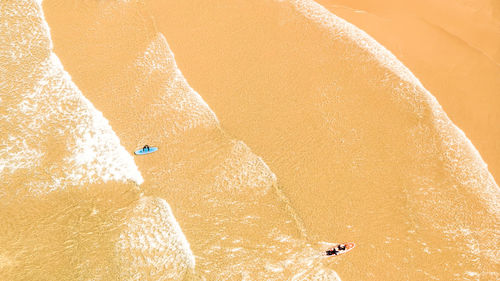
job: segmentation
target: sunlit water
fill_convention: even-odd
[[[475,149],[459,129],[450,122],[434,98],[398,60],[367,35],[310,1],[268,2],[225,1],[214,5],[195,1],[44,1],[43,7],[36,1],[1,2],[1,114],[0,179],[4,183],[1,193],[0,275],[9,280],[44,279],[69,280],[336,280],[496,280],[498,272],[498,187]],[[339,258],[323,258],[320,253],[334,242],[356,241],[357,249]],[[159,147],[158,153],[133,158],[131,152],[147,143]]]

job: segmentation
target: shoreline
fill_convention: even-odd
[[[489,171],[496,180],[500,175],[500,125],[500,112],[496,109],[500,107],[500,47],[496,47],[498,56],[494,57],[494,46],[500,46],[500,31],[496,39],[493,26],[500,26],[500,19],[488,18],[488,10],[476,8],[478,12],[473,13],[452,3],[427,3],[417,4],[405,1],[393,6],[389,1],[381,2],[376,5],[366,1],[357,1],[346,3],[342,0],[318,0],[317,2],[336,15],[355,25],[364,31],[393,53],[401,62],[411,70],[424,86],[437,100],[453,123],[464,133],[478,151],[488,166]],[[445,12],[448,4],[463,18]],[[476,33],[484,35],[489,41],[476,39]],[[456,28],[470,23],[470,27],[456,30]],[[484,19],[477,22],[477,18],[484,13]]]

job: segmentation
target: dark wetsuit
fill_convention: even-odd
[[[327,250],[326,253],[326,255],[330,256],[331,255],[337,255],[338,253],[337,249],[335,248],[331,250]]]
[[[150,149],[148,145],[146,145],[143,147],[143,151],[146,151],[146,148],[148,152]]]
[[[344,245],[340,245],[338,246],[339,250],[343,250],[342,251],[346,249],[346,246]]]

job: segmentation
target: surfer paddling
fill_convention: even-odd
[[[339,244],[336,246],[327,250],[325,252],[327,256],[336,256],[347,252],[354,248],[355,244],[351,242],[352,243],[343,244]]]
[[[139,155],[144,155],[152,153],[158,150],[158,147],[151,147],[148,145],[144,145],[142,149],[135,151],[134,154]]]

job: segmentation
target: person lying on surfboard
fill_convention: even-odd
[[[334,249],[330,249],[326,251],[326,254],[327,256],[336,255],[338,254],[337,248],[332,248]]]
[[[151,147],[148,145],[144,145],[144,147],[142,149],[135,151],[134,152],[135,155],[144,155],[149,154],[158,150],[158,147]]]
[[[337,247],[327,250],[326,253],[327,256],[333,255],[337,255],[340,251],[344,251],[346,249],[346,245],[342,244],[338,245]]]

